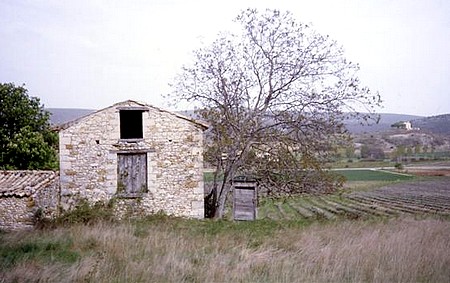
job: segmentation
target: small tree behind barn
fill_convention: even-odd
[[[372,94],[367,87],[362,86],[356,74],[359,68],[357,64],[347,61],[344,56],[343,49],[333,40],[314,31],[310,26],[297,22],[291,13],[269,10],[261,13],[251,8],[242,12],[235,21],[240,27],[240,32],[222,34],[210,45],[195,51],[195,59],[192,65],[185,66],[175,81],[172,96],[175,100],[193,102],[198,108],[197,113],[212,126],[208,136],[205,160],[215,167],[214,183],[211,192],[205,197],[211,217],[222,217],[227,197],[232,189],[231,179],[239,175],[249,175],[256,176],[268,195],[291,194],[306,192],[320,192],[333,190],[338,182],[322,170],[324,162],[337,145],[349,140],[342,122],[350,111],[365,121],[373,118],[373,114],[380,101],[379,94]],[[356,114],[355,109],[362,109],[365,114]]]

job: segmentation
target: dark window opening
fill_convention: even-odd
[[[118,194],[124,197],[139,197],[143,193],[147,192],[147,153],[139,153],[137,154],[118,154],[118,182],[118,186],[117,190]]]
[[[142,111],[138,110],[120,110],[120,139],[143,139],[143,134]]]

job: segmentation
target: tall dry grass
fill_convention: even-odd
[[[223,228],[217,223],[167,219],[148,223],[124,223],[120,224],[100,223],[91,226],[79,225],[55,230],[3,235],[1,240],[9,242],[21,236],[21,240],[35,238],[57,241],[72,239],[71,250],[79,254],[80,258],[74,263],[51,261],[44,262],[38,259],[25,260],[0,272],[0,282],[192,282],[450,282],[450,222],[432,219],[395,219],[385,222],[342,221],[301,226],[278,224],[267,224],[225,223]]]

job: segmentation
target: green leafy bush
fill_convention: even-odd
[[[404,168],[403,164],[401,163],[396,163],[394,166],[395,168],[399,170],[403,170]]]

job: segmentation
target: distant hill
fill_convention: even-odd
[[[50,121],[52,125],[59,125],[79,118],[89,114],[95,111],[96,110],[86,109],[64,108],[46,108],[45,110],[49,111],[51,115],[50,117]]]
[[[380,123],[369,126],[363,126],[359,124],[356,120],[349,120],[345,123],[348,130],[352,133],[356,134],[363,133],[382,132],[387,131],[392,129],[391,126],[393,124],[400,121],[410,121],[413,128],[419,128],[421,131],[426,132],[433,134],[441,134],[450,135],[450,114],[446,114],[428,117],[409,115],[395,114],[391,114],[382,113],[380,116]]]
[[[374,124],[369,126],[365,125],[361,125],[359,121],[355,119],[350,119],[345,122],[346,127],[350,132],[355,134],[367,132],[367,133],[376,132],[381,132],[386,131],[391,129],[391,125],[397,122],[402,121],[410,121],[423,118],[422,116],[410,115],[401,114],[385,113],[380,113],[380,119],[378,124]],[[413,123],[413,127],[417,127],[414,125]]]
[[[440,115],[428,117],[417,119],[411,121],[413,127],[418,128],[422,131],[438,134],[450,134],[450,114],[442,114],[444,115]]]
[[[369,126],[365,125],[361,125],[361,122],[356,119],[352,118],[345,121],[344,123],[347,129],[352,133],[361,133],[368,132],[366,133],[377,132],[382,132],[391,129],[391,125],[397,122],[402,121],[411,121],[424,118],[423,116],[400,114],[384,113],[380,114],[380,119],[378,124],[374,124],[374,122]],[[196,116],[193,110],[186,110],[179,113],[182,115],[195,118]],[[419,127],[414,125],[413,125],[415,127]]]
[[[387,113],[381,113],[379,123],[368,126],[361,125],[356,119],[350,119],[344,122],[350,132],[355,134],[364,133],[381,132],[391,130],[391,125],[400,121],[411,121],[413,127],[432,133],[441,134],[450,134],[450,114],[438,115],[439,116],[425,117],[421,116]],[[97,110],[87,109],[59,108],[46,108],[51,114],[50,120],[53,125],[57,125],[68,122],[89,114]],[[194,111],[190,110],[186,111],[180,111],[179,113],[189,117],[195,117]]]

